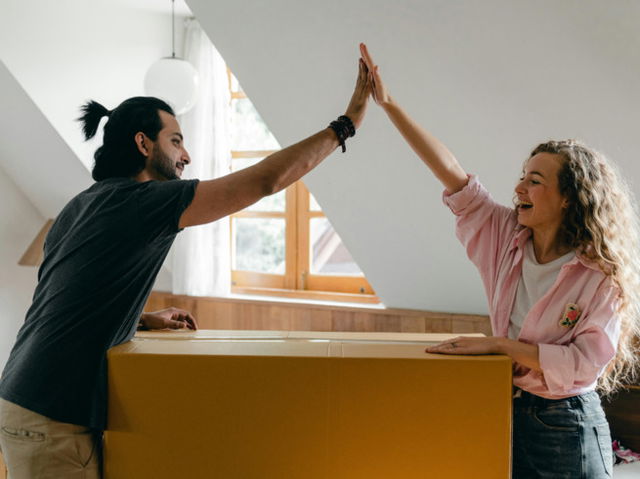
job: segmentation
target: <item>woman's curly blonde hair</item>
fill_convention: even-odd
[[[604,155],[575,140],[543,142],[533,150],[530,157],[540,153],[558,154],[562,159],[563,164],[558,174],[560,192],[569,202],[559,234],[559,241],[564,245],[569,246],[588,259],[597,263],[605,274],[611,277],[620,292],[618,313],[621,324],[620,337],[616,355],[599,380],[599,390],[606,395],[637,379],[639,358],[640,320],[640,235],[636,205],[632,192],[615,167]]]

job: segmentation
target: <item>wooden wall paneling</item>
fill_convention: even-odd
[[[452,332],[451,319],[447,318],[423,318],[422,321],[424,325],[424,330],[420,332],[447,333]]]
[[[285,303],[276,301],[230,298],[193,297],[153,291],[144,310],[150,311],[162,309],[172,306],[191,311],[195,315],[201,329],[284,330],[384,332],[468,333],[479,332],[490,335],[490,325],[487,316],[471,315],[461,315],[410,310],[366,308],[348,306],[294,303]]]
[[[490,325],[488,321],[468,320],[452,319],[451,332],[454,333],[483,333],[487,335],[491,335],[491,329]]]
[[[329,310],[308,310],[305,311],[305,319],[300,325],[306,329],[302,330],[319,331],[334,331],[333,320],[333,312]]]
[[[276,306],[267,309],[266,314],[262,314],[262,308],[256,307],[254,310],[255,312],[251,322],[256,325],[263,326],[255,329],[284,330],[291,330],[297,319],[296,310],[289,308]],[[248,329],[254,329],[253,327]]]

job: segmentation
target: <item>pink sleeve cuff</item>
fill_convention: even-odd
[[[550,344],[538,344],[540,366],[543,372],[545,381],[549,391],[551,394],[560,396],[565,394],[574,387],[574,377],[575,367],[573,355],[569,352],[569,348],[565,346]]]
[[[444,204],[449,207],[454,214],[458,216],[466,209],[481,192],[485,191],[484,189],[478,180],[476,175],[468,175],[468,183],[459,191],[451,194],[444,190],[442,198]]]

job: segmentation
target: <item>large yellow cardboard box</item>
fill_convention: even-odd
[[[445,356],[424,354],[425,345],[449,336],[425,334],[253,332],[241,331],[199,331],[195,333],[170,332],[150,333],[109,351],[109,422],[105,437],[105,479],[222,478],[226,479],[351,478],[508,478],[510,469],[511,395],[511,360],[504,356]]]

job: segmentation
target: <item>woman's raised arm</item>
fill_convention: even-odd
[[[414,121],[390,96],[382,80],[377,66],[369,53],[365,44],[360,44],[361,55],[368,68],[369,76],[372,86],[372,94],[376,103],[382,107],[390,119],[411,147],[441,182],[449,193],[454,193],[462,189],[467,183],[468,179],[467,175],[455,157],[444,144]]]

